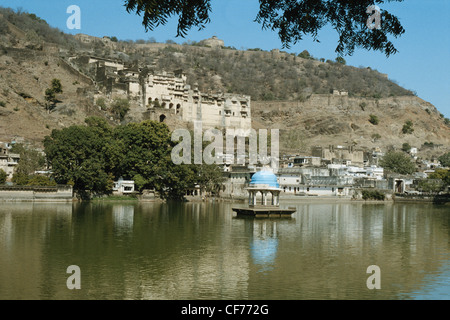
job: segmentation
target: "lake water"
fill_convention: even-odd
[[[367,204],[359,202],[309,203],[285,204],[281,206],[296,206],[297,212],[289,219],[269,219],[237,218],[230,203],[153,203],[118,202],[114,203],[41,204],[37,203],[0,203],[0,299],[153,299],[176,300],[210,299],[217,300],[248,300],[359,299],[450,299],[450,207],[427,204]],[[67,268],[72,265],[79,266],[81,290],[69,290],[66,283],[71,274],[67,273]],[[366,270],[371,265],[378,265],[381,289],[368,289],[366,280],[373,275]]]

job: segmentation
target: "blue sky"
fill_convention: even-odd
[[[282,47],[276,32],[262,30],[260,25],[254,21],[259,8],[259,0],[212,0],[212,22],[203,30],[192,29],[185,38],[176,38],[176,24],[173,19],[165,26],[161,26],[153,32],[146,33],[139,17],[134,14],[127,14],[122,0],[0,0],[0,6],[18,8],[35,14],[44,19],[51,25],[71,34],[82,33],[98,36],[115,36],[122,40],[133,39],[131,40],[155,38],[159,42],[164,42],[169,39],[182,43],[188,40],[199,41],[215,35],[225,41],[225,45],[239,49],[258,48],[269,50]],[[379,52],[358,50],[351,56],[346,56],[347,64],[354,66],[368,66],[388,75],[404,88],[416,91],[419,97],[434,104],[441,113],[450,119],[450,0],[407,0],[403,2],[386,3],[380,6],[397,16],[406,30],[405,34],[397,39],[392,39],[399,52],[395,55],[387,58]],[[320,44],[308,38],[284,51],[299,53],[306,49],[316,58],[336,59],[337,34],[330,28],[325,28],[319,34]],[[81,10],[81,30],[69,30],[65,24],[70,15],[65,12],[70,5],[78,5]]]

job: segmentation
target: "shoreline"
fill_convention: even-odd
[[[330,196],[280,196],[280,204],[315,203],[325,202],[328,203],[356,203],[379,204],[406,203],[420,203],[443,204],[450,205],[450,195],[444,195],[439,197],[419,196],[399,196],[397,195],[384,200],[365,200],[361,198]],[[46,195],[45,197],[36,197],[29,195],[22,197],[8,197],[3,196],[0,190],[0,203],[22,203],[26,202],[37,203],[80,203],[84,202],[99,203],[111,203],[115,202],[132,203],[163,203],[168,201],[157,197],[142,197],[116,196],[97,198],[88,200],[78,199],[73,197],[63,196]],[[178,202],[183,203],[227,202],[231,203],[246,203],[248,199],[243,197],[229,198],[231,197],[186,197],[185,200],[178,200]]]

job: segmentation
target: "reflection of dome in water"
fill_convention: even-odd
[[[263,170],[258,172],[253,175],[251,179],[250,186],[255,187],[259,185],[265,185],[269,187],[278,188],[279,188],[279,186],[276,175],[272,172],[267,170]]]
[[[275,238],[267,238],[265,239],[254,239],[251,248],[251,255],[255,264],[266,266],[273,263],[275,260],[278,247],[278,240]]]

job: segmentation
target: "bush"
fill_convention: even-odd
[[[409,152],[411,149],[411,145],[408,143],[403,143],[402,147],[402,151],[407,152]]]
[[[377,200],[384,201],[385,199],[385,194],[380,191],[376,190],[363,190],[362,193],[362,199],[365,200]]]
[[[404,125],[402,129],[402,133],[405,134],[412,134],[414,131],[413,125],[412,121],[408,120]]]
[[[12,182],[16,184],[17,185],[23,186],[27,185],[29,180],[29,176],[27,174],[19,172],[15,172],[12,178]]]
[[[369,122],[374,125],[378,125],[379,124],[379,120],[377,116],[372,114],[371,116],[370,114]]]
[[[7,176],[6,172],[2,169],[0,169],[0,184],[4,184],[6,182]]]
[[[338,57],[337,56],[336,61],[338,64],[346,65],[346,60],[342,57]]]
[[[443,167],[450,167],[450,152],[446,152],[448,153],[441,155],[438,159]]]
[[[106,110],[107,109],[106,102],[105,98],[101,97],[99,97],[96,101],[96,105],[102,109],[102,110]]]
[[[33,176],[29,176],[28,179],[27,185],[30,186],[56,186],[57,184],[54,180],[46,176],[38,175],[31,175]]]
[[[112,104],[111,107],[111,111],[117,115],[122,121],[129,110],[130,109],[130,105],[128,99],[126,99],[116,98]]]
[[[444,118],[444,124],[450,127],[450,119],[448,118]]]

